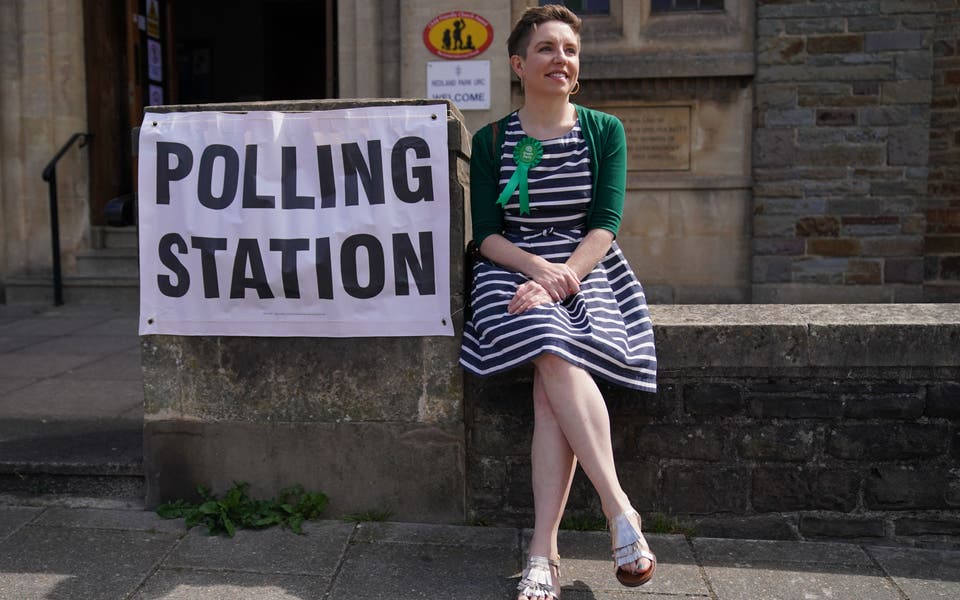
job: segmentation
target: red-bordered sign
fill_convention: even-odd
[[[466,59],[474,57],[485,51],[493,41],[493,29],[491,24],[483,17],[475,13],[467,11],[451,11],[437,16],[428,23],[423,33],[423,40],[426,47],[433,53],[441,57],[449,59]]]

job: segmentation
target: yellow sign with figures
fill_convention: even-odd
[[[433,53],[443,58],[450,59],[468,59],[479,55],[489,47],[493,40],[493,29],[491,24],[483,17],[475,13],[467,11],[452,11],[437,16],[428,23],[423,33],[423,41],[427,48]]]
[[[158,39],[160,38],[160,15],[159,0],[147,0],[147,13],[146,17],[147,27],[147,32],[148,36]]]

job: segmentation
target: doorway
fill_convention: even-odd
[[[182,104],[224,102],[336,98],[336,13],[334,0],[212,0],[205,2],[178,2],[174,16],[178,101]]]
[[[338,93],[336,66],[336,0],[208,0],[200,3],[177,0],[84,0],[89,130],[94,136],[90,157],[90,215],[92,225],[105,225],[104,208],[110,200],[136,192],[136,161],[131,132],[142,123],[144,107],[155,104],[190,104],[336,98]]]

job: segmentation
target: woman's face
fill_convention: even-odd
[[[515,56],[511,57],[511,64],[516,74],[522,81],[526,95],[558,95],[567,96],[576,83],[579,73],[579,57],[580,45],[578,37],[568,24],[558,21],[549,21],[539,25],[532,33],[526,52],[526,57]]]

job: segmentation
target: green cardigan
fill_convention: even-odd
[[[592,199],[587,217],[587,229],[603,228],[616,235],[621,221],[626,180],[626,141],[623,125],[615,116],[581,106],[575,105],[580,125],[590,151],[592,179]],[[485,125],[473,136],[470,175],[471,207],[474,240],[478,248],[486,237],[503,232],[503,210],[496,202],[498,195],[498,184],[500,177],[500,156],[509,114],[496,123],[496,140],[492,139],[494,134],[494,124]]]

